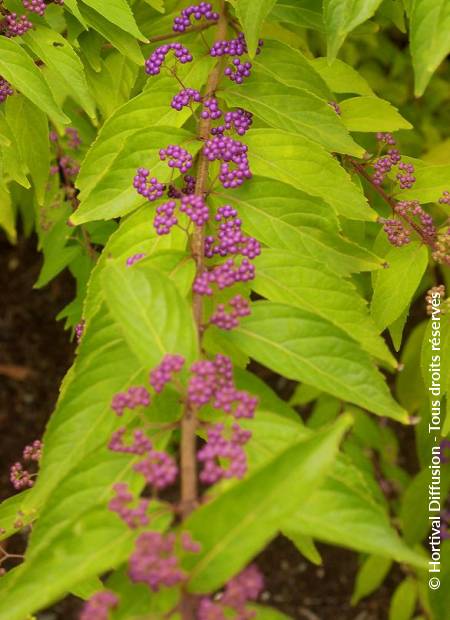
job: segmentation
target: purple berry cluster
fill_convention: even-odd
[[[171,103],[171,107],[177,111],[181,111],[185,107],[189,106],[192,103],[200,103],[202,99],[200,92],[197,89],[187,88],[182,90],[174,96]]]
[[[34,479],[37,475],[31,473],[25,468],[21,462],[17,462],[10,467],[10,481],[15,490],[20,490],[34,486]],[[42,456],[43,443],[39,440],[35,440],[32,444],[25,446],[22,456],[23,460],[30,463],[34,462],[39,463]]]
[[[398,172],[396,176],[399,182],[401,189],[410,189],[413,185],[417,179],[413,175],[415,169],[413,164],[409,163],[399,162],[398,167],[401,172]]]
[[[112,400],[111,405],[112,410],[116,413],[117,416],[121,417],[126,409],[132,410],[138,407],[147,407],[150,403],[150,395],[144,386],[138,386],[136,387],[130,387],[126,392],[122,392],[115,394]]]
[[[202,119],[209,119],[216,120],[222,116],[222,112],[219,107],[218,101],[215,97],[211,97],[204,100],[203,105],[203,109],[201,115]]]
[[[199,4],[188,6],[187,8],[183,9],[180,16],[175,17],[173,24],[173,31],[181,33],[185,32],[192,25],[191,20],[192,16],[197,22],[203,18],[212,22],[217,22],[219,18],[219,14],[213,10],[212,4],[208,2],[200,2]]]
[[[247,236],[242,232],[242,222],[237,216],[237,210],[228,205],[224,205],[218,209],[215,219],[217,222],[221,222],[217,230],[215,237],[210,235],[205,238],[205,257],[210,258],[216,255],[223,257],[242,255],[252,260],[261,254],[261,245],[255,238]]]
[[[420,223],[423,236],[431,241],[435,239],[437,232],[431,215],[425,212],[418,201],[398,201],[393,209],[397,214],[405,218],[407,217],[411,218],[416,217]]]
[[[202,226],[209,220],[209,209],[202,196],[194,195],[185,195],[181,200],[180,211],[185,213],[194,224],[198,226]]]
[[[107,590],[103,590],[93,595],[84,605],[82,612],[80,616],[80,620],[107,620],[110,616],[110,612],[118,606],[119,600],[116,594]]]
[[[388,132],[377,132],[376,134],[376,138],[378,142],[383,143],[389,145],[393,145],[397,144],[392,134]]]
[[[245,283],[254,279],[255,275],[255,266],[245,257],[239,265],[233,259],[229,259],[224,263],[213,267],[197,276],[194,282],[193,289],[196,294],[211,296],[214,292],[212,286],[216,285],[219,290],[230,287],[239,282]]]
[[[219,328],[227,331],[236,328],[239,324],[239,319],[251,314],[249,301],[240,295],[235,295],[228,303],[231,309],[231,310],[227,312],[225,304],[218,304],[210,319],[210,323],[215,325]]]
[[[207,441],[203,448],[200,449],[197,456],[199,461],[203,464],[203,468],[200,474],[200,479],[203,483],[211,485],[222,479],[236,478],[242,479],[247,471],[247,461],[243,446],[248,442],[251,437],[251,432],[243,429],[235,422],[231,429],[231,435],[228,439],[225,435],[225,428],[224,424],[216,424],[209,427],[207,435]]]
[[[241,84],[245,79],[251,75],[252,64],[248,61],[242,63],[240,57],[248,53],[247,45],[243,33],[239,33],[236,38],[229,40],[222,40],[215,43],[210,51],[210,56],[217,57],[228,56],[233,57],[230,65],[225,68],[224,75],[237,84]],[[256,52],[258,54],[260,53],[263,41],[259,40]]]
[[[256,612],[248,607],[248,603],[256,601],[263,591],[264,585],[263,577],[258,569],[255,565],[250,565],[226,584],[224,591],[221,595],[213,598],[203,597],[200,602],[198,612],[198,620],[224,620],[231,617],[237,620],[250,620],[256,616]]]
[[[162,490],[174,483],[178,475],[178,468],[172,458],[166,453],[162,451],[158,451],[151,449],[147,454],[146,458],[134,465],[133,469],[144,477],[147,484],[157,490]]]
[[[10,83],[1,76],[0,77],[0,103],[3,103],[7,98],[9,96],[13,95],[13,90]]]
[[[29,30],[33,28],[33,24],[26,15],[22,15],[18,16],[16,12],[11,12],[6,16],[2,26],[5,36],[9,38],[13,38],[25,34]]]
[[[193,58],[188,49],[180,43],[170,43],[158,47],[145,62],[146,73],[150,75],[158,75],[169,51],[173,51],[177,61],[184,64],[192,62]]]
[[[133,186],[139,194],[145,197],[148,201],[152,202],[163,196],[165,189],[165,185],[158,182],[156,177],[149,177],[150,173],[148,169],[141,167],[137,171],[133,181]]]
[[[76,325],[75,328],[75,334],[76,340],[78,343],[80,342],[84,332],[85,326],[85,322],[82,318]]]
[[[37,14],[41,16],[43,16],[45,13],[47,6],[45,1],[43,0],[23,0],[23,4],[25,8],[29,11]]]
[[[113,433],[108,446],[111,451],[129,454],[139,455],[143,455],[152,450],[152,445],[149,439],[141,429],[136,429],[133,433],[133,442],[128,445],[123,442],[127,431],[126,427],[122,427]]]
[[[167,161],[169,168],[178,168],[183,174],[187,172],[192,166],[193,162],[191,154],[183,148],[177,145],[169,145],[164,149],[160,149],[159,154],[161,161],[169,160]]]
[[[242,137],[250,128],[253,121],[253,114],[241,108],[239,108],[234,111],[226,112],[224,115],[224,124],[211,129],[211,135],[223,135],[227,131],[233,131]]]
[[[143,532],[137,539],[135,550],[130,558],[129,565],[129,575],[132,581],[136,583],[145,583],[153,591],[159,591],[162,586],[168,587],[172,587],[180,583],[185,579],[186,575],[179,565],[179,560],[176,554],[176,536],[172,533],[165,535],[155,532]]]
[[[219,179],[225,188],[235,188],[240,186],[248,179],[252,178],[247,155],[248,147],[243,143],[228,136],[221,135],[217,135],[206,141],[203,151],[209,161],[221,161]]]
[[[411,239],[410,236],[410,231],[401,221],[393,219],[384,219],[380,218],[380,222],[383,223],[383,229],[385,232],[390,243],[395,246],[400,247],[409,243]]]
[[[158,206],[156,210],[156,214],[153,221],[154,228],[155,228],[158,235],[165,235],[170,233],[172,227],[178,223],[178,219],[175,215],[176,206],[177,204],[175,200],[171,200]]]
[[[135,264],[146,257],[147,255],[144,253],[140,252],[128,257],[126,260],[126,266],[129,267],[133,266]]]
[[[117,483],[112,487],[116,495],[111,500],[108,505],[109,509],[117,514],[127,525],[131,529],[136,529],[149,525],[148,509],[150,501],[146,499],[135,500],[134,496],[130,491],[128,485],[124,483]],[[133,503],[133,507],[129,506]]]
[[[150,372],[149,381],[156,393],[162,392],[166,385],[172,381],[175,373],[179,373],[183,368],[185,361],[184,356],[178,355],[166,354],[160,364]]]
[[[450,204],[450,191],[445,190],[442,195],[439,199],[439,203],[442,204]]]

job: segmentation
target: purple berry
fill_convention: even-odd
[[[203,17],[204,18],[209,21],[216,22],[219,18],[219,13],[213,11],[212,3],[207,2],[200,2],[199,4],[188,6],[187,8],[183,9],[180,16],[175,17],[173,24],[173,31],[183,33],[192,25],[191,20],[192,17],[198,21]]]
[[[159,46],[146,61],[145,64],[147,74],[152,75],[156,75],[160,73],[161,65],[164,63],[166,55],[171,51],[173,51],[177,61],[183,64],[193,61],[193,58],[188,49],[180,43],[172,43]]]
[[[79,620],[107,620],[110,616],[109,612],[118,606],[119,600],[116,594],[106,589],[95,594],[85,603]]]

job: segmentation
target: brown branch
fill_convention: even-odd
[[[397,201],[391,196],[381,187],[373,182],[373,180],[362,165],[350,159],[350,163],[357,173],[364,178],[392,209],[394,213],[397,213],[395,209]],[[403,215],[397,214],[402,218],[411,226],[420,237],[425,244],[434,247],[434,241],[430,239],[414,221],[407,215]]]
[[[183,32],[173,32],[165,34],[155,36],[148,39],[149,43],[161,42],[167,40],[180,37],[180,36],[187,35],[194,32],[200,32],[209,28],[217,24],[214,22],[206,22],[206,23],[196,26],[191,27],[187,29]]]
[[[196,461],[196,433],[198,422],[195,408],[186,404],[181,426],[181,513],[185,519],[195,508],[198,502],[197,466]],[[196,278],[205,271],[204,252],[204,227],[195,227],[191,242],[192,255],[196,264]],[[201,151],[198,160],[195,195],[205,197],[207,189],[209,162]],[[202,338],[203,301],[201,295],[193,293],[193,315],[197,330],[199,350],[201,350]],[[222,61],[219,61],[211,73],[206,86],[205,97],[209,97],[214,94],[217,89],[222,72]],[[216,41],[225,39],[227,30],[227,23],[224,0],[220,0],[220,18],[217,25]],[[211,127],[211,119],[201,119],[198,130],[198,137],[203,142],[207,141]],[[192,614],[186,613],[182,618],[191,618]]]

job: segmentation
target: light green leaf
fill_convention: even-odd
[[[151,168],[152,162],[158,165],[151,170],[162,174],[161,182],[168,180],[171,170],[166,163],[159,161],[158,151],[172,142],[178,144],[192,137],[191,133],[176,128],[184,123],[190,112],[175,112],[167,103],[176,91],[176,85],[169,79],[163,78],[154,82],[150,88],[117,110],[104,124],[96,140],[88,152],[82,165],[77,181],[80,192],[80,207],[71,219],[76,224],[97,219],[108,219],[128,213],[144,202],[132,185],[136,169],[143,165]],[[194,153],[201,145],[196,141],[189,144],[189,151]],[[171,127],[159,128],[166,124]]]
[[[410,46],[415,76],[415,95],[419,97],[423,94],[434,72],[450,51],[450,3],[446,0],[413,0],[409,17],[410,31]]]
[[[272,301],[288,304],[308,311],[329,321],[344,331],[371,354],[395,367],[396,362],[386,346],[369,314],[365,300],[358,294],[354,286],[349,282],[324,269],[323,264],[302,256],[298,253],[276,250],[265,250],[255,262],[257,276],[252,286],[258,294]]]
[[[189,589],[193,592],[209,592],[219,587],[246,565],[267,542],[276,535],[282,520],[290,515],[320,483],[334,461],[340,441],[349,424],[349,419],[343,416],[333,427],[315,434],[309,439],[295,443],[282,452],[266,465],[244,480],[192,513],[185,523],[186,527],[203,548],[199,555],[185,559],[190,571]]]
[[[450,165],[435,165],[429,166],[417,167],[414,174],[416,181],[411,189],[407,190],[403,190],[397,189],[396,198],[403,200],[418,200],[422,203],[437,202],[442,195],[443,191],[447,190],[449,186],[450,172]]]
[[[361,95],[371,96],[374,95],[373,91],[367,81],[351,66],[339,59],[335,59],[333,62],[329,63],[327,58],[322,57],[313,59],[309,62],[326,83],[332,92],[337,93],[355,93]]]
[[[317,3],[317,0],[280,0],[275,6],[270,14],[270,18],[284,23],[292,24],[296,27],[310,28],[323,33],[324,28],[321,11],[321,5]]]
[[[253,617],[257,620],[291,620],[291,618],[278,610],[274,608],[269,607],[260,605],[249,605],[249,609],[256,613]]]
[[[391,600],[389,611],[389,620],[410,620],[413,616],[416,607],[417,593],[417,585],[414,579],[410,578],[406,578],[396,589]]]
[[[374,498],[360,470],[345,459],[338,459],[332,471],[323,485],[284,525],[289,531],[297,531],[326,543],[380,556],[421,568],[426,568],[428,560],[426,554],[420,554],[408,547],[391,524],[386,508]]]
[[[263,23],[275,4],[277,0],[238,0],[236,4],[236,13],[244,32],[250,57],[254,57],[258,45],[258,41]]]
[[[48,121],[47,116],[29,100],[24,97],[18,95],[6,102],[6,119],[15,139],[15,146],[22,161],[26,163],[35,187],[36,197],[39,204],[43,204],[50,167],[50,151]]]
[[[245,318],[237,329],[222,337],[232,341],[246,354],[280,374],[288,378],[307,383],[346,401],[352,402],[380,415],[394,418],[405,422],[407,418],[406,412],[393,400],[383,378],[373,365],[368,355],[342,331],[323,319],[302,310],[279,304],[264,302],[253,303],[251,316]]]
[[[364,149],[355,143],[343,125],[339,117],[326,102],[308,91],[279,84],[274,87],[274,79],[262,72],[255,71],[250,82],[224,89],[221,94],[230,107],[240,107],[249,111],[272,127],[305,137],[324,146],[327,150],[362,157]]]
[[[70,93],[74,100],[80,104],[91,118],[95,118],[95,106],[89,91],[82,62],[70,44],[62,35],[51,29],[39,26],[27,32],[24,39],[27,44],[32,50],[45,64],[50,70],[54,71],[62,86]]]
[[[88,23],[91,27],[102,35],[109,43],[132,61],[141,66],[144,64],[144,58],[138,42],[133,36],[126,32],[120,27],[115,25],[103,16],[103,11],[99,13],[88,6],[80,3],[79,7],[81,11],[84,21]]]
[[[305,557],[312,563],[316,565],[322,565],[322,559],[312,538],[304,535],[298,532],[292,532],[285,528],[284,527],[283,534],[288,537],[295,546],[300,553]]]
[[[427,566],[427,558],[408,547],[391,524],[385,505],[381,503],[379,497],[374,497],[372,489],[363,473],[346,457],[341,455],[336,461],[325,482],[282,526],[282,532],[295,541],[296,537],[311,537],[328,543],[366,553],[371,553],[423,568]],[[276,454],[313,432],[296,421],[284,419],[277,415],[259,409],[253,420],[240,422],[248,429],[252,431],[252,441],[248,443],[246,448],[250,470],[259,469]]]
[[[371,307],[372,316],[379,329],[383,330],[398,318],[411,301],[416,290],[419,285],[428,263],[428,252],[426,246],[422,246],[417,242],[412,242],[405,246],[392,248],[385,257],[388,267],[377,273]]]
[[[32,510],[22,514],[22,508],[25,498],[30,491],[27,489],[8,498],[2,501],[0,505],[0,541],[8,538],[16,532],[18,528],[15,525],[18,519],[20,519],[24,526],[29,525],[34,519],[36,515]]]
[[[392,565],[392,561],[388,558],[374,555],[370,555],[364,562],[358,571],[354,590],[351,601],[352,605],[356,605],[360,600],[378,589],[386,577]]]
[[[134,37],[144,42],[147,42],[146,37],[142,34],[137,25],[130,7],[126,0],[109,0],[106,6],[103,0],[83,0],[84,3],[94,9],[106,19]]]
[[[165,9],[164,8],[164,0],[144,0],[144,1],[156,10],[162,13],[164,13]]]
[[[41,72],[32,59],[22,47],[13,39],[4,37],[0,37],[0,74],[7,80],[26,97],[31,100],[34,104],[50,116],[56,123],[68,123],[69,119],[60,109],[56,103],[50,90]]]
[[[0,183],[0,226],[6,233],[9,239],[12,243],[16,243],[17,235],[15,221],[16,220],[15,213],[8,188],[2,183]]]
[[[365,96],[346,99],[340,103],[341,115],[342,121],[349,131],[368,132],[373,132],[382,131],[386,132],[396,131],[400,129],[411,129],[412,127],[410,123],[400,115],[398,111],[388,102],[375,96]]]
[[[69,9],[69,10],[72,14],[80,23],[87,31],[88,28],[86,22],[85,22],[78,6],[78,0],[64,0],[64,6]]]
[[[323,16],[326,30],[327,40],[327,54],[330,61],[334,60],[347,35],[359,25],[370,18],[375,12],[382,0],[324,0],[323,5]]]
[[[272,129],[253,129],[246,134],[246,142],[249,147],[249,154],[250,166],[254,174],[269,177],[288,184],[313,196],[319,197],[332,206],[338,214],[351,219],[373,221],[378,217],[369,206],[360,188],[353,184],[350,177],[333,157],[317,144],[297,135]]]
[[[254,177],[253,183],[247,183],[234,191],[219,190],[218,199],[226,201],[237,206],[246,231],[268,247],[293,251],[324,263],[327,268],[338,274],[347,275],[354,272],[375,270],[382,267],[383,261],[374,254],[343,237],[338,232],[339,224],[334,212],[323,200],[309,195],[286,184],[261,177]]]
[[[261,57],[256,57],[253,63],[254,67],[260,72],[264,72],[271,78],[288,86],[301,89],[307,90],[329,102],[331,98],[331,93],[325,82],[315,68],[298,49],[274,40],[268,40],[264,45],[264,52]]]
[[[133,133],[129,131],[126,137],[117,135],[111,140],[102,143],[103,161],[112,160],[109,166],[101,169],[99,160],[95,161],[88,155],[82,168],[84,176],[76,183],[82,189],[87,176],[91,179],[96,176],[97,183],[91,191],[80,191],[80,206],[71,218],[71,222],[76,225],[95,220],[106,220],[125,215],[145,202],[133,186],[133,180],[137,169],[142,166],[147,167],[161,183],[167,183],[178,175],[173,173],[174,169],[169,167],[166,162],[159,159],[159,150],[169,144],[176,144],[185,147],[193,156],[202,144],[192,140],[193,135],[187,131],[170,127],[150,127],[148,129]]]
[[[196,350],[196,332],[192,314],[188,305],[182,298],[174,284],[156,271],[139,263],[133,270],[123,264],[111,261],[103,271],[102,277],[104,294],[110,312],[122,331],[123,337],[137,357],[145,364],[154,365],[168,352],[182,354],[189,360],[193,360]],[[183,334],[183,352],[177,350],[180,334]]]

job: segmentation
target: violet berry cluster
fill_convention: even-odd
[[[248,608],[248,603],[256,601],[262,592],[264,587],[264,581],[262,576],[256,565],[250,565],[227,583],[222,594],[216,598],[204,597],[201,599],[198,611],[198,620],[224,620],[230,617],[236,620],[250,620],[256,616],[256,612]]]
[[[224,69],[224,75],[237,84],[240,84],[251,75],[252,64],[248,61],[242,62],[241,57],[249,52],[243,33],[239,33],[236,38],[229,40],[222,40],[215,43],[209,52],[211,56],[215,57],[230,56],[230,64]],[[263,41],[259,39],[256,54],[260,54]]]
[[[21,462],[17,462],[10,467],[10,481],[15,490],[20,490],[34,486],[34,479],[37,475],[36,473],[32,473],[27,469],[24,466]],[[35,440],[32,444],[25,446],[22,455],[23,461],[30,463],[39,463],[42,456],[43,443],[39,440]]]
[[[0,77],[0,103],[3,103],[9,96],[13,95],[13,90],[10,83],[5,79],[1,76]]]
[[[198,4],[189,6],[181,11],[181,15],[176,17],[173,22],[173,28],[174,32],[182,33],[192,26],[191,19],[193,18],[198,21],[202,19],[202,18],[213,23],[218,21],[220,14],[214,11],[211,3],[207,2],[201,2]]]
[[[60,174],[66,184],[73,184],[80,170],[80,166],[78,162],[68,151],[78,151],[82,143],[78,130],[72,127],[65,128],[64,136],[60,138],[56,131],[52,130],[49,135],[50,141],[54,146],[54,156],[55,160],[50,169],[50,174],[55,175]]]
[[[114,593],[108,590],[104,590],[94,594],[85,604],[81,613],[79,620],[108,620],[110,617],[110,612],[118,606],[119,600],[118,596]]]
[[[4,18],[0,23],[0,33],[9,38],[21,36],[33,28],[33,24],[26,14],[19,15],[15,12],[7,12]],[[65,0],[22,0],[23,7],[27,12],[43,17],[49,4],[53,3],[57,5],[63,5]]]
[[[152,75],[157,75],[159,74],[169,52],[173,51],[177,62],[184,64],[192,62],[193,58],[188,49],[180,43],[170,43],[158,47],[146,61],[145,66],[147,74]]]

